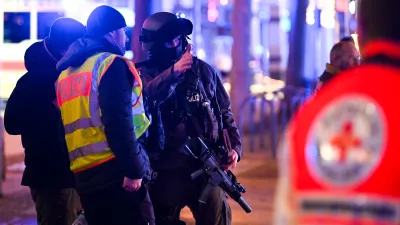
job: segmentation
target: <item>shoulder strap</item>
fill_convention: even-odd
[[[195,73],[196,75],[197,73],[198,84],[198,88],[200,92],[202,101],[202,105],[206,110],[210,120],[211,126],[211,130],[209,139],[216,141],[218,141],[217,140],[219,136],[219,130],[222,130],[222,122],[220,114],[220,109],[215,97],[212,100],[208,99],[201,77],[202,76],[208,76],[208,74],[204,75],[205,74],[201,74],[199,63],[199,61],[197,57],[193,57],[193,64],[192,68]]]
[[[209,102],[210,106],[213,110],[213,112],[216,121],[213,122],[217,123],[217,130],[221,131],[223,128],[223,126],[221,112],[219,105],[216,99],[216,97],[211,100],[209,100],[206,93],[202,82],[199,82],[199,88],[203,97],[205,101]],[[199,80],[203,80],[200,77],[205,75],[201,74],[199,63],[199,61],[197,57],[193,57],[193,62],[194,66],[193,68],[199,76]],[[214,95],[216,96],[216,89]]]

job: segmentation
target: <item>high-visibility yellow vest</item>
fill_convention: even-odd
[[[143,103],[142,90],[142,83],[138,73],[133,63],[124,57],[109,53],[99,53],[87,59],[81,67],[77,68],[69,68],[61,73],[56,83],[57,103],[61,111],[65,132],[65,137],[69,153],[70,165],[71,170],[76,173],[96,166],[112,159],[115,157],[108,144],[104,131],[104,126],[101,121],[101,112],[98,100],[98,89],[103,75],[115,59],[119,57],[125,60],[134,78],[132,94],[132,106],[134,130],[137,139],[144,134],[151,123],[145,114]]]

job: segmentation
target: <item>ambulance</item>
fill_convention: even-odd
[[[20,77],[26,73],[24,62],[24,55],[27,48],[35,42],[41,40],[48,35],[51,24],[56,19],[64,16],[73,18],[81,22],[85,25],[90,12],[99,5],[107,4],[113,6],[123,14],[128,24],[128,36],[132,35],[132,28],[134,24],[134,1],[124,0],[0,0],[0,35],[0,102],[2,103],[6,101],[10,95]],[[133,57],[132,51],[127,51],[126,57]]]

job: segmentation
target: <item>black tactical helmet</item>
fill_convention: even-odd
[[[193,25],[191,21],[185,18],[181,18],[175,14],[168,12],[159,12],[150,16],[144,21],[139,39],[140,42],[142,42],[142,49],[145,51],[149,51],[154,43],[164,43],[172,40],[178,36],[187,36],[191,34],[193,29]]]

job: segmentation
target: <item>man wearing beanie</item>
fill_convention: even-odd
[[[73,41],[83,36],[86,31],[85,26],[75,20],[68,18],[60,18],[53,23],[49,36],[42,41],[35,43],[26,50],[25,57],[25,66],[28,72],[20,78],[6,105],[4,122],[6,131],[12,135],[21,135],[22,143],[25,150],[25,169],[22,180],[22,185],[30,187],[32,198],[36,206],[38,225],[70,225],[77,217],[77,213],[80,208],[79,196],[76,192],[73,174],[69,168],[69,161],[60,112],[54,104],[55,94],[54,84],[60,74],[56,69],[56,64]]]
[[[99,6],[90,15],[87,22],[87,35],[72,44],[67,53],[56,66],[62,72],[56,83],[57,104],[61,110],[70,160],[70,168],[74,172],[78,192],[80,196],[86,219],[89,225],[129,225],[154,224],[154,213],[147,189],[143,183],[150,180],[150,168],[148,156],[141,143],[146,138],[150,120],[146,115],[143,103],[142,83],[134,65],[124,57],[125,51],[125,45],[128,39],[125,33],[126,22],[122,15],[112,7],[106,6]]]

